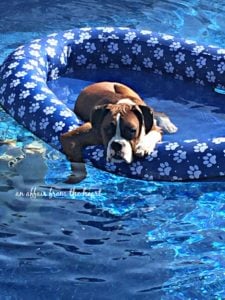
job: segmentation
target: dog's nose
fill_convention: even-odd
[[[115,150],[113,151],[117,152],[121,151],[122,147],[122,144],[119,142],[112,142],[111,146],[112,150]]]

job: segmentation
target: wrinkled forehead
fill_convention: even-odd
[[[121,111],[109,110],[104,119],[103,123],[108,124],[110,123],[117,124],[119,120],[120,124],[120,125],[131,126],[135,127],[134,126],[142,122],[142,120],[134,111],[130,109],[126,109],[125,111]]]

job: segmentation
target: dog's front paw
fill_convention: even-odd
[[[139,157],[143,157],[147,155],[149,155],[153,152],[155,148],[155,144],[153,145],[145,142],[141,142],[138,144],[137,145],[135,149],[135,155]]]
[[[153,152],[155,148],[157,143],[160,142],[162,137],[160,128],[157,127],[156,130],[153,130],[146,135],[136,146],[135,151],[135,155],[141,157],[146,156],[144,155],[149,155]]]

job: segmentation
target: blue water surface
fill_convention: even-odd
[[[168,183],[138,181],[112,175],[87,166],[88,176],[82,183],[69,187],[64,181],[70,172],[69,163],[63,155],[45,144],[19,125],[0,109],[0,198],[1,202],[0,215],[0,299],[127,299],[225,299],[225,192],[224,183],[215,180],[210,182]],[[19,45],[52,32],[83,26],[126,26],[132,28],[145,28],[194,39],[204,43],[219,45],[223,47],[225,43],[224,0],[209,2],[205,0],[123,1],[104,1],[20,0],[0,1],[0,64],[9,53]],[[138,91],[158,108],[165,106],[164,99],[171,99],[170,105],[180,105],[179,116],[171,109],[172,116],[189,131],[189,124],[195,126],[192,134],[204,134],[210,124],[210,118],[224,124],[224,98],[202,88],[188,85],[186,89],[168,80],[159,84],[152,95],[143,79],[139,78]],[[54,91],[72,103],[80,89],[94,79],[98,81],[100,74],[78,75],[75,81],[64,78],[53,83],[51,87]],[[205,120],[206,126],[204,132],[197,126],[196,117]],[[134,79],[130,74],[124,81],[134,83]]]

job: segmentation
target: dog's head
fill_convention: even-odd
[[[116,104],[100,105],[94,108],[91,115],[91,122],[94,129],[95,127],[100,134],[107,153],[107,160],[113,162],[127,161],[127,163],[131,163],[133,159],[133,155],[135,152],[136,146],[147,133],[150,132],[154,124],[153,112],[152,109],[144,105],[135,105],[130,99],[123,99]]]

